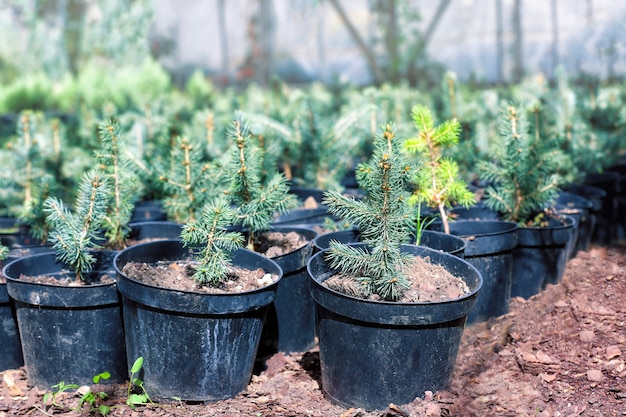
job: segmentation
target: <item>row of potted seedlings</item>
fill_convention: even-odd
[[[356,169],[360,198],[332,191],[322,193],[323,208],[335,226],[348,224],[353,228],[338,234],[320,232],[320,224],[277,225],[278,216],[296,208],[296,200],[284,175],[265,169],[263,149],[240,115],[234,117],[229,133],[232,143],[229,154],[212,166],[200,162],[191,144],[180,137],[172,165],[184,174],[178,179],[174,170],[160,178],[174,189],[184,190],[165,202],[169,215],[185,213],[185,221],[163,222],[165,232],[142,231],[140,224],[130,225],[133,206],[120,197],[136,191],[131,175],[125,178],[119,127],[112,119],[99,125],[103,145],[97,155],[100,166],[83,177],[73,211],[51,196],[43,204],[51,245],[45,253],[20,258],[5,265],[7,298],[15,307],[16,323],[13,346],[19,329],[23,359],[31,383],[47,390],[63,379],[86,385],[98,372],[111,372],[110,382],[124,382],[134,360],[143,357],[143,383],[150,397],[202,401],[230,398],[247,388],[256,358],[276,352],[305,352],[319,342],[323,392],[332,401],[347,407],[382,409],[390,403],[408,403],[425,392],[445,388],[451,376],[465,323],[507,313],[510,296],[530,297],[547,284],[558,282],[577,244],[572,231],[589,221],[585,211],[577,221],[552,208],[560,192],[550,164],[533,151],[532,135],[526,135],[523,116],[511,105],[504,107],[501,118],[509,156],[485,164],[486,196],[482,207],[459,178],[455,162],[442,156],[444,148],[457,144],[461,126],[453,120],[436,126],[428,109],[417,105],[412,114],[417,133],[415,138],[402,139],[388,123],[374,139],[372,157]],[[282,253],[265,242],[277,233],[296,236],[295,246]],[[130,242],[130,235],[160,240],[143,243]],[[216,186],[217,170],[226,178],[225,187]],[[434,285],[428,278],[434,273],[446,280]],[[16,353],[15,363],[3,365],[7,368],[22,365]]]

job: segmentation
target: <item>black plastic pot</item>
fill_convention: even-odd
[[[309,187],[291,186],[289,192],[291,194],[295,195],[300,201],[304,202],[307,198],[313,198],[320,205],[323,199],[324,190],[317,188]]]
[[[558,283],[562,278],[568,258],[567,246],[573,232],[574,221],[571,217],[563,216],[563,222],[555,219],[550,219],[550,224],[546,227],[523,227],[518,229],[518,243],[513,252],[513,265],[511,294],[512,298],[517,296],[527,299],[538,293],[549,284]]]
[[[181,223],[166,221],[146,221],[142,222],[138,222],[129,224],[131,230],[127,239],[138,242],[150,240],[173,240],[180,239],[180,235],[183,227]]]
[[[466,242],[461,238],[457,236],[450,235],[432,230],[423,230],[419,246],[422,246],[449,253],[462,258],[464,255],[464,250],[466,246]],[[333,240],[346,244],[360,242],[360,235],[357,229],[350,229],[323,234],[318,236],[313,242],[316,251],[320,251],[330,247],[330,241]]]
[[[324,223],[325,219],[334,219],[334,217],[330,215],[326,206],[318,206],[320,207],[310,209],[300,208],[291,210],[284,214],[276,216],[272,221],[271,225],[278,226],[307,226],[320,225]]]
[[[453,235],[433,230],[423,230],[420,240],[419,246],[422,246],[441,251],[463,258],[465,253],[466,243],[463,239]]]
[[[164,221],[167,219],[167,215],[160,201],[141,201],[135,204],[130,221],[132,223],[144,222],[157,221]]]
[[[301,226],[305,227],[309,226],[322,224],[326,218],[333,218],[328,212],[328,207],[321,204],[324,191],[320,189],[308,187],[300,187],[294,186],[290,188],[289,193],[297,196],[298,200],[303,202],[309,198],[314,199],[318,206],[313,208],[299,208],[293,209],[284,214],[276,216],[272,221],[272,225],[281,226]]]
[[[623,155],[619,162],[607,169],[612,172],[616,172],[619,176],[618,181],[618,191],[616,195],[616,200],[615,204],[617,216],[616,223],[615,240],[620,241],[626,239],[626,218],[623,214],[626,210],[626,161]]]
[[[8,294],[6,281],[2,275],[3,280],[0,284],[0,372],[7,369],[14,369],[18,368],[24,364],[24,362],[18,328],[17,318],[13,303]],[[12,261],[22,257],[38,253],[51,252],[52,248],[48,246],[36,246],[27,248],[19,248],[11,249],[7,258],[0,262],[0,269]]]
[[[280,266],[283,272],[283,276],[276,291],[276,296],[269,309],[265,324],[262,342],[261,354],[266,356],[279,351],[287,353],[294,352],[303,352],[315,347],[315,308],[314,303],[310,296],[307,270],[306,265],[313,251],[312,242],[318,233],[311,229],[299,227],[279,226],[273,226],[270,231],[285,233],[294,232],[305,238],[308,242],[306,245],[283,255],[270,258]]]
[[[573,243],[569,255],[570,259],[574,257],[579,250],[588,250],[590,246],[595,224],[592,222],[591,213],[594,207],[593,202],[579,195],[568,192],[560,192],[555,204],[556,208],[559,213],[573,217],[578,226],[574,228],[573,239]]]
[[[594,239],[598,216],[601,215],[602,209],[607,193],[606,191],[600,188],[589,185],[581,184],[572,184],[565,187],[565,190],[570,193],[584,198],[591,202],[592,206],[589,210],[589,215],[588,220],[590,232],[588,233],[592,236],[589,236],[588,240],[583,238],[581,250],[588,250]]]
[[[60,278],[68,273],[65,265],[57,261],[55,253],[49,252],[19,258],[9,263],[2,270],[7,279],[8,294],[14,302],[24,358],[29,380],[34,385],[47,390],[61,381],[82,385],[91,384],[93,376],[104,371],[111,373],[110,383],[122,383],[128,378],[123,329],[121,305],[115,282],[88,286],[63,286],[33,283],[20,279],[21,275],[31,276],[48,275]],[[93,274],[110,274],[113,278],[112,262],[115,252],[111,251],[93,251],[97,261]]]
[[[450,216],[455,219],[464,220],[501,220],[499,213],[489,208],[482,202],[478,202],[471,206],[466,208],[461,206],[452,208],[450,211]]]
[[[0,242],[5,246],[11,249],[14,248],[30,247],[35,246],[40,246],[42,243],[31,235],[28,227],[20,223],[16,218],[10,217],[0,217]]]
[[[483,286],[480,291],[474,308],[470,311],[467,322],[472,323],[482,321],[508,313],[511,290],[511,285],[513,262],[513,250],[517,245],[517,232],[518,228],[517,223],[494,220],[479,220],[477,221],[455,221],[450,224],[450,230],[452,234],[462,237],[467,243],[464,253],[464,259],[475,267],[481,273],[483,280]]]
[[[617,230],[616,226],[617,216],[617,198],[619,191],[619,181],[620,177],[617,172],[606,171],[601,173],[588,174],[585,179],[584,184],[599,188],[606,192],[606,196],[603,198],[601,210],[598,214],[596,225],[592,238],[592,242],[604,245],[609,245],[613,244],[617,237]]]
[[[16,369],[22,366],[24,363],[17,322],[13,305],[8,295],[6,282],[0,282],[0,372],[9,369]]]
[[[318,235],[313,241],[314,252],[318,252],[330,248],[330,241],[336,241],[340,243],[347,244],[360,242],[360,232],[356,229],[349,229],[345,230],[336,231]]]
[[[398,303],[366,300],[353,297],[331,290],[323,285],[324,280],[335,273],[324,260],[325,250],[312,255],[308,265],[308,271],[311,278],[311,293],[316,303],[322,389],[328,400],[345,407],[355,407],[370,410],[384,409],[390,404],[408,404],[428,390],[435,392],[448,386],[454,366],[467,316],[475,302],[482,283],[481,275],[471,264],[455,256],[428,248],[411,245],[403,245],[403,250],[416,256],[429,256],[432,262],[442,265],[453,274],[463,278],[471,290],[469,295],[455,300],[433,303]]]
[[[200,401],[216,400],[234,397],[246,388],[250,379],[268,306],[274,299],[278,282],[258,290],[238,293],[216,294],[202,292],[180,291],[148,285],[128,277],[120,272],[127,263],[133,261],[149,263],[162,260],[176,261],[187,258],[191,250],[182,247],[180,240],[163,240],[136,245],[120,251],[114,261],[118,279],[118,287],[123,299],[126,340],[129,363],[140,356],[144,358],[143,375],[144,386],[152,398],[168,398],[177,397],[183,400]],[[241,249],[233,253],[232,263],[241,267],[251,269],[261,268],[268,273],[282,276],[282,270],[274,261],[251,251]]]

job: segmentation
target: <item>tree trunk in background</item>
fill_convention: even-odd
[[[496,81],[499,83],[504,80],[504,57],[503,34],[503,21],[502,4],[502,0],[495,0],[496,16]]]
[[[385,9],[384,14],[386,17],[386,26],[385,41],[387,52],[387,60],[386,67],[388,80],[395,84],[399,82],[399,68],[400,64],[398,54],[398,34],[397,11],[397,7],[396,0],[387,0],[382,3]]]
[[[518,82],[523,78],[524,74],[523,51],[523,33],[521,12],[522,0],[515,0],[513,12],[513,30],[514,34],[513,57],[513,82]]]
[[[217,7],[220,42],[221,58],[221,74],[224,81],[226,85],[229,85],[231,81],[230,72],[229,49],[228,46],[228,34],[226,28],[225,5],[225,0],[218,0]]]
[[[261,83],[268,85],[274,71],[274,67],[273,63],[274,59],[275,25],[275,20],[273,0],[260,0],[260,38],[262,53],[261,61],[260,78]]]
[[[338,0],[329,0],[329,3],[333,6],[354,40],[368,62],[375,84],[379,84],[384,80],[384,76],[377,63],[374,55],[348,17]]]
[[[67,52],[69,69],[73,74],[77,74],[79,65],[79,60],[81,53],[82,26],[86,10],[86,3],[82,0],[67,0],[67,11],[64,29],[64,42]]]
[[[407,74],[410,79],[414,80],[418,77],[415,73],[416,69],[416,63],[421,57],[438,25],[444,13],[452,0],[441,0],[437,8],[435,13],[426,29],[423,33],[422,38],[417,42],[415,46],[409,54],[409,62],[407,68]]]
[[[557,0],[551,0],[551,7],[552,33],[553,40],[552,51],[552,76],[556,75],[555,74],[555,69],[560,65],[559,58],[559,39],[558,35],[559,31],[558,24],[558,15]]]

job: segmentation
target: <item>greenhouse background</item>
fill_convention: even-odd
[[[338,80],[358,85],[408,79],[413,84],[436,77],[440,65],[456,73],[460,79],[488,83],[517,82],[525,75],[540,73],[552,78],[556,67],[561,66],[574,76],[583,73],[609,78],[623,75],[626,3],[607,0],[536,1],[528,0],[443,0],[439,1],[315,0],[152,0],[119,0],[107,1],[85,0],[2,0],[0,4],[0,31],[3,41],[0,45],[0,80],[8,81],[18,75],[43,72],[55,80],[95,58],[119,67],[139,63],[148,55],[154,56],[181,84],[195,69],[200,69],[218,85],[254,82],[267,83],[274,75],[293,84],[319,80],[328,83]]]

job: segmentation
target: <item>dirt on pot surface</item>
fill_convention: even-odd
[[[278,353],[266,360],[263,369],[255,373],[247,389],[235,398],[208,404],[182,404],[174,402],[140,406],[133,410],[126,405],[126,386],[99,386],[92,389],[109,393],[106,403],[114,406],[109,415],[117,417],[202,416],[264,416],[368,417],[401,416],[625,416],[626,410],[626,248],[593,247],[569,261],[562,283],[549,287],[529,300],[513,299],[508,314],[489,321],[466,327],[449,390],[430,393],[408,405],[391,406],[386,410],[374,412],[339,407],[326,400],[320,388],[320,368],[317,350],[288,355]],[[68,393],[57,396],[59,406],[43,405],[42,400],[44,392],[28,385],[27,371],[23,368],[1,372],[0,391],[0,416],[74,416],[99,414],[67,410],[78,403],[80,394]]]
[[[275,232],[269,231],[262,234],[255,243],[255,251],[271,258],[281,256],[291,252],[304,246],[309,242],[304,236],[296,232],[289,232],[285,233],[281,232]]]

